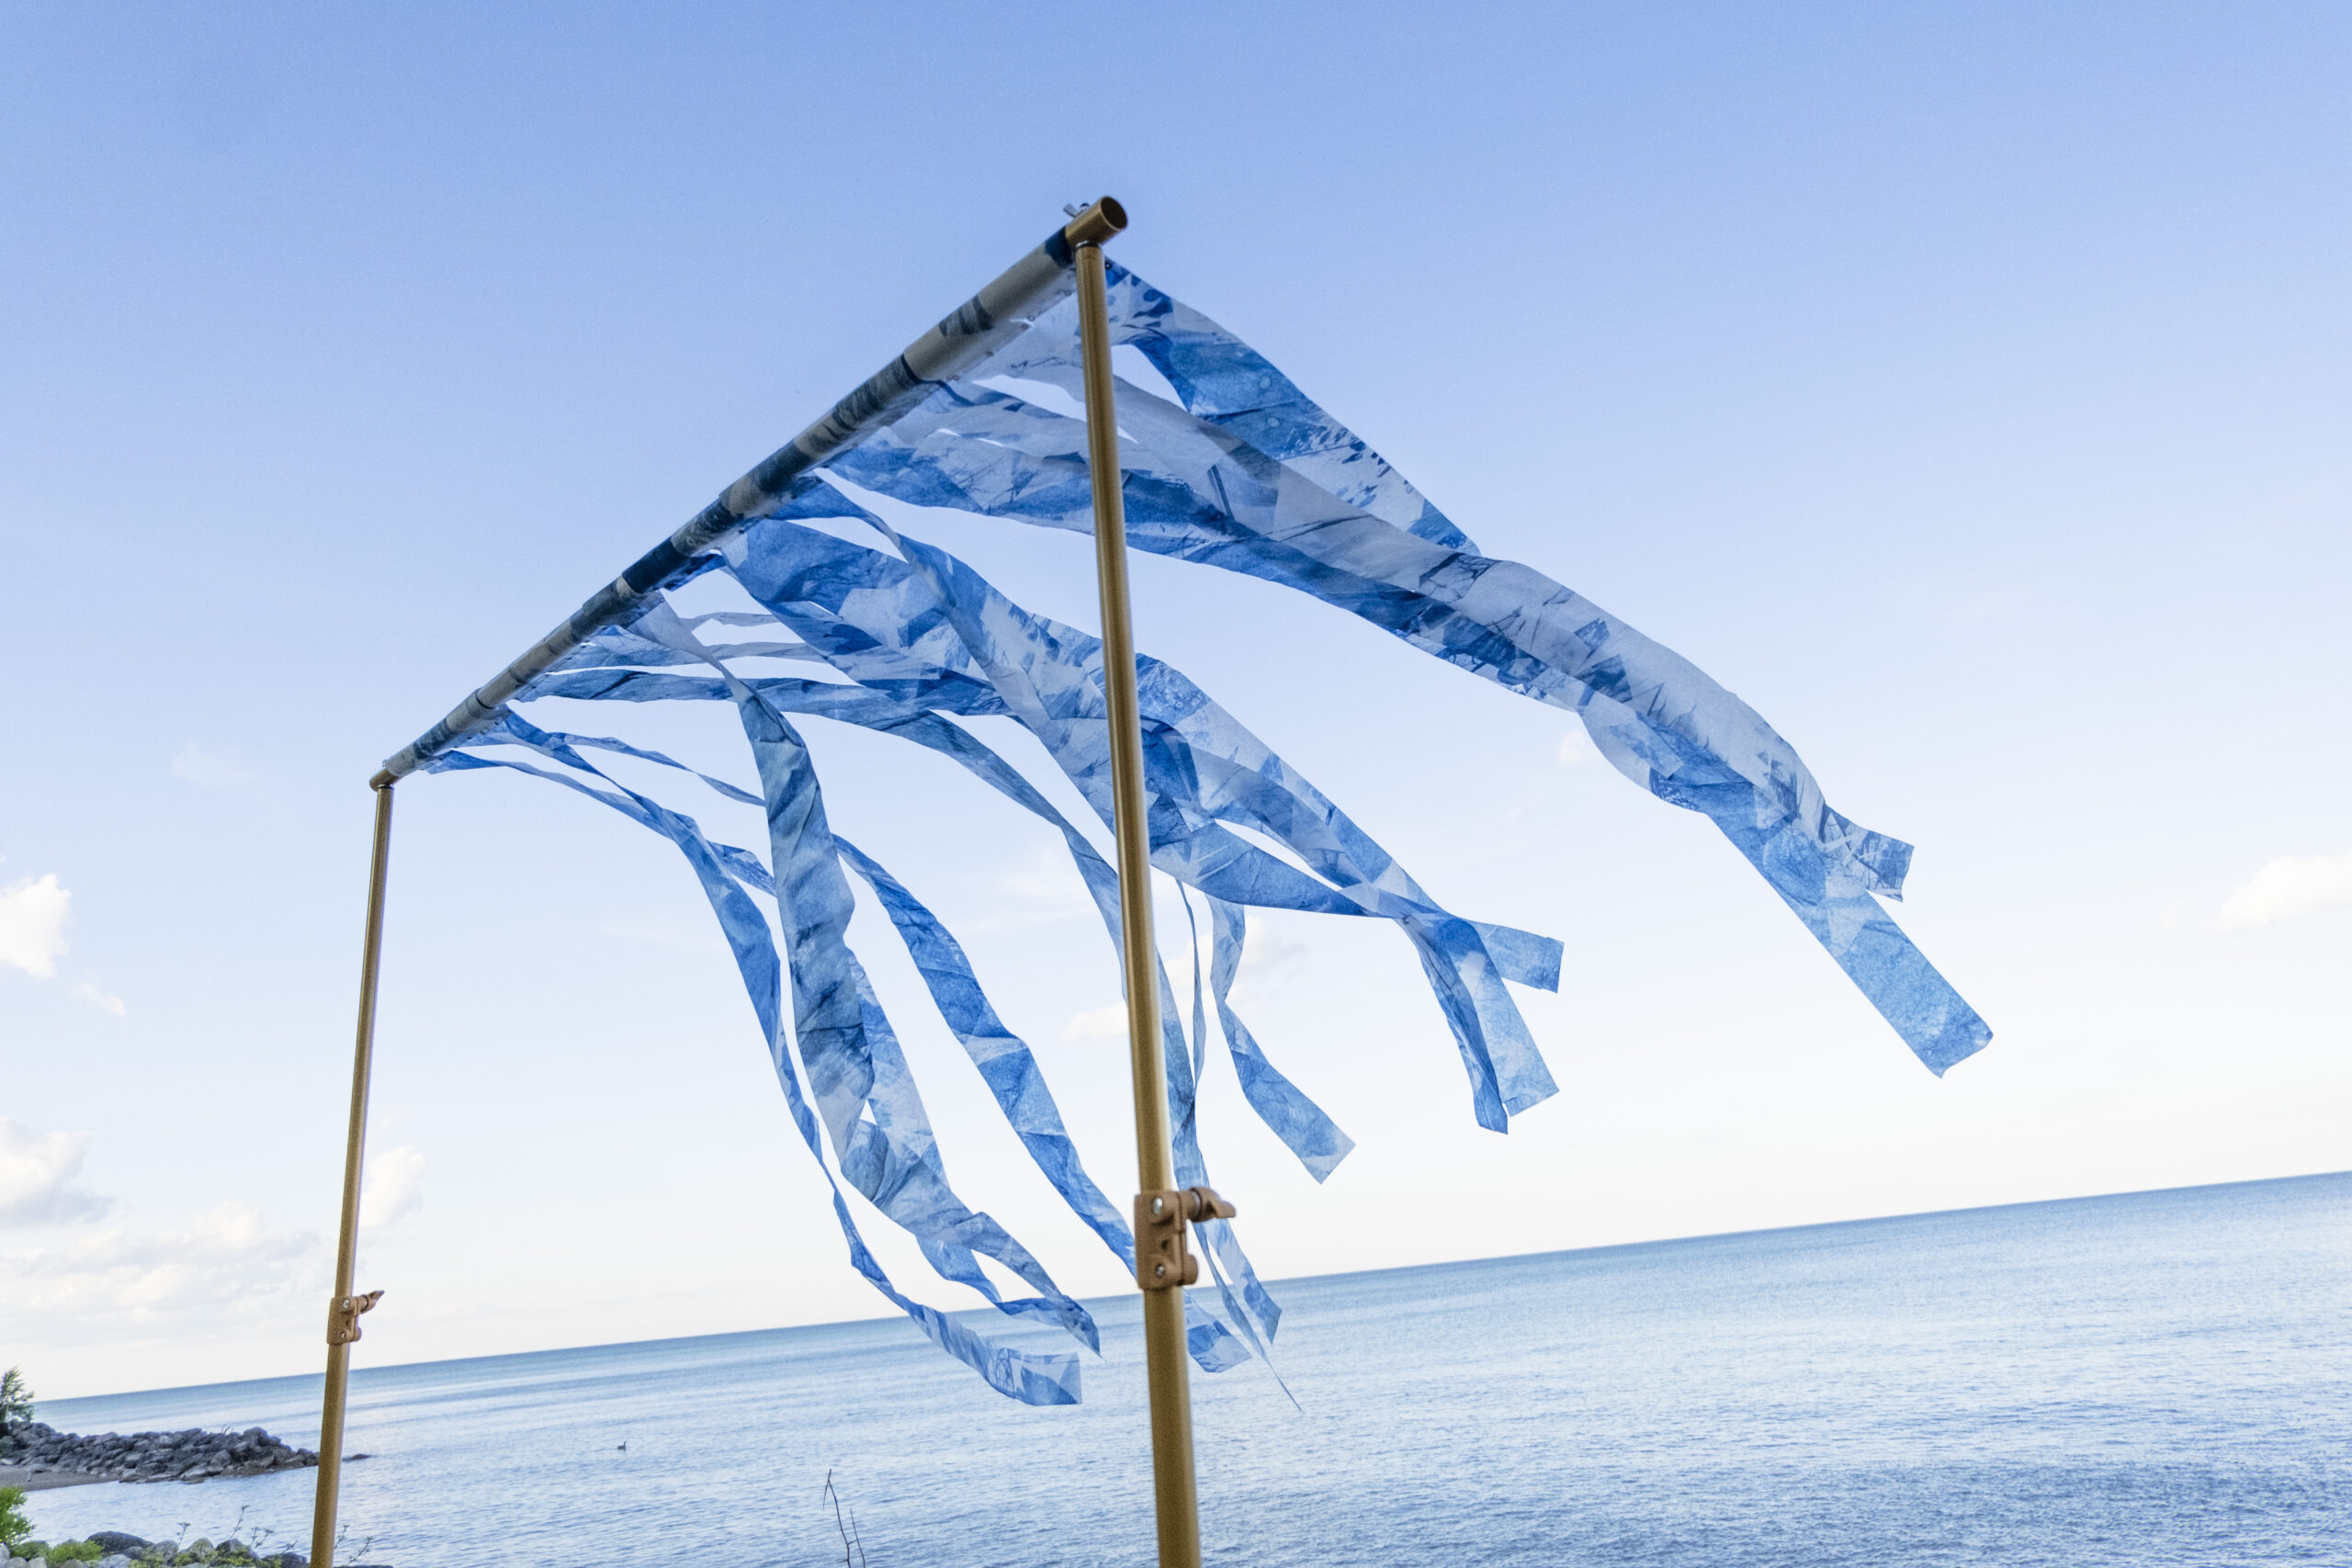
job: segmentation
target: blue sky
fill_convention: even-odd
[[[1360,1144],[1317,1190],[1212,1071],[1204,1136],[1269,1276],[2346,1167],[2352,786],[2344,583],[2352,563],[2350,17],[2333,6],[1644,7],[15,7],[1,19],[1,517],[16,576],[0,773],[0,1348],[55,1395],[311,1368],[333,1223],[373,766],[1057,221],[1061,204],[1114,190],[1135,215],[1120,259],[1252,341],[1496,553],[1531,561],[1702,664],[1797,744],[1841,810],[1919,846],[1903,923],[1996,1029],[1984,1055],[1930,1078],[1711,828],[1627,786],[1568,724],[1278,590],[1164,561],[1137,565],[1139,641],[1188,671],[1390,845],[1452,907],[1566,941],[1563,991],[1526,1004],[1563,1090],[1503,1140],[1476,1131],[1436,1010],[1394,933],[1269,920],[1242,984],[1253,1029]],[[401,790],[375,1134],[384,1178],[361,1283],[390,1290],[362,1351],[385,1361],[866,1315],[882,1307],[850,1271],[696,890],[650,836],[531,784],[452,776]],[[1107,1188],[1130,1170],[1113,959],[1044,841],[874,742],[826,732],[818,757],[837,821],[912,880],[965,939],[1007,1019],[1034,1040]],[[1116,1290],[1118,1272],[1034,1176],[885,942],[868,940],[965,1188],[1077,1289]],[[943,520],[932,531],[1035,609],[1093,624],[1083,540]],[[740,742],[681,720],[673,739],[741,778]]]

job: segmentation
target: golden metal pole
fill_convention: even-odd
[[[1112,767],[1123,952],[1140,1187],[1147,1195],[1174,1189],[1165,1067],[1159,1013],[1140,732],[1103,259],[1100,243],[1125,227],[1125,214],[1107,197],[1080,215],[1067,229],[1077,274]],[[1160,1568],[1198,1568],[1201,1557],[1182,1290],[1147,1287],[1142,1298]]]
[[[310,1560],[313,1568],[333,1568],[350,1344],[361,1337],[357,1319],[382,1293],[353,1294],[365,1134],[371,1074],[373,1038],[393,800],[393,777],[381,772],[370,782],[377,796],[336,1269],[327,1326],[328,1351]]]

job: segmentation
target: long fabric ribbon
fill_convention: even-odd
[[[1748,706],[1679,656],[1531,567],[1478,553],[1468,538],[1372,451],[1245,344],[1200,313],[1115,266],[1111,298],[1114,337],[1137,348],[1178,395],[1178,403],[1123,381],[1119,404],[1123,489],[1131,543],[1153,552],[1218,566],[1299,590],[1380,626],[1413,646],[1520,693],[1577,713],[1611,764],[1661,799],[1707,815],[1770,885],[1927,1066],[1939,1074],[1988,1042],[1991,1032],[1871,897],[1898,897],[1912,849],[1835,812],[1794,750]],[[1091,528],[1082,422],[1005,388],[1044,385],[1069,398],[1080,392],[1074,306],[1045,314],[1023,336],[830,467],[862,488],[902,501],[1083,531]]]
[[[822,1152],[819,1130],[786,1049],[780,1010],[782,971],[766,920],[695,821],[619,784],[589,763],[571,746],[509,714],[499,729],[481,740],[511,740],[614,785],[612,794],[548,770],[459,750],[445,752],[427,765],[434,772],[503,766],[570,787],[618,811],[673,841],[693,867],[734,954],[797,1130],[826,1178],[853,1265],[878,1292],[914,1321],[935,1344],[1009,1397],[1032,1404],[1075,1404],[1082,1397],[1078,1357],[1026,1351],[998,1342],[898,1290],[865,1244]]]
[[[1115,872],[1020,774],[930,705],[975,716],[1013,713],[1001,689],[1006,669],[975,671],[968,649],[933,623],[917,637],[890,635],[916,618],[899,607],[875,612],[876,591],[915,593],[952,573],[991,611],[1070,651],[1066,659],[1027,661],[1016,695],[1042,678],[1099,708],[1099,646],[1091,638],[1022,613],[943,551],[929,554],[922,581],[903,563],[786,521],[758,527],[730,566],[805,642],[734,645],[740,657],[820,657],[868,685],[738,676],[665,607],[582,649],[528,694],[621,700],[730,699],[744,712],[756,755],[790,754],[781,770],[763,762],[763,803],[772,820],[797,824],[778,846],[813,839],[805,743],[786,740],[782,711],[812,712],[888,730],[944,751],[1061,830],[1111,931],[1115,934]],[[1209,893],[1271,905],[1435,923],[1480,946],[1491,939],[1513,977],[1556,985],[1556,942],[1444,915],[1379,847],[1170,668],[1150,666],[1159,771],[1169,783],[1159,838],[1180,840],[1191,852],[1161,857]],[[1327,1117],[1268,1064],[1252,1036],[1238,1045],[1228,1037],[1248,1100],[1320,1179],[1351,1145]],[[959,1017],[957,962],[925,930],[924,913],[895,881],[875,885],[950,1024],[990,1077],[985,1022]],[[1064,1200],[1117,1252],[1132,1258],[1123,1224],[1046,1127],[1021,1125],[1021,1095],[1007,1083],[999,1101]],[[1228,1314],[1261,1353],[1281,1315],[1227,1225],[1202,1233]],[[849,1123],[844,1171],[855,1187],[883,1189],[891,1169],[880,1127],[921,1119],[897,1076],[885,1070],[877,1089],[871,1061],[861,1070],[887,1109],[864,1134],[844,1105],[829,1108],[829,1124]],[[1193,1100],[1206,1023],[1199,1007],[1189,1053],[1161,974],[1180,1168],[1187,1182],[1209,1180],[1198,1147]],[[802,1023],[804,1058],[828,1064],[858,1032],[896,1054],[870,997],[861,993],[857,1025]],[[1218,816],[1266,831],[1350,887],[1336,889],[1223,830]],[[1191,1340],[1204,1365],[1227,1364],[1242,1353],[1220,1323],[1195,1311]],[[812,970],[849,969],[835,953],[837,918],[789,934],[812,945]],[[980,1277],[938,1237],[918,1235],[942,1275],[968,1283]],[[1072,725],[1042,726],[1058,761],[1072,752]],[[712,666],[718,679],[685,677],[645,669],[697,661]],[[1108,814],[1099,745],[1089,762],[1097,808]],[[817,612],[824,601],[864,608],[864,622]],[[863,876],[875,863],[834,840],[835,852]],[[674,760],[610,740],[609,748],[675,768]],[[1225,976],[1218,1013],[1238,1030]],[[700,775],[731,799],[746,795],[725,781]],[[833,889],[819,887],[816,907],[836,908]],[[1034,1060],[1005,1059],[1016,1073],[1034,1076]]]
[[[1130,1267],[1134,1242],[1117,1208],[1086,1172],[1033,1053],[993,1010],[961,944],[897,876],[832,831],[798,716],[820,716],[896,736],[944,755],[1058,831],[1115,944],[1117,874],[1084,833],[961,721],[1008,718],[1035,739],[1099,818],[1110,820],[1109,750],[1099,640],[1017,606],[963,561],[912,536],[822,477],[808,476],[774,499],[762,518],[671,575],[668,586],[723,570],[762,607],[681,618],[658,593],[636,619],[591,637],[516,698],[728,702],[735,708],[759,773],[756,794],[627,740],[540,730],[512,716],[468,745],[521,747],[566,771],[453,750],[435,769],[504,767],[574,788],[672,840],[693,866],[729,940],[801,1137],[826,1173],[854,1266],[944,1348],[1015,1399],[1057,1404],[1078,1398],[1077,1359],[1012,1349],[898,1292],[864,1245],[841,1190],[844,1180],[913,1237],[933,1269],[1013,1317],[1051,1323],[1094,1346],[1093,1320],[1003,1227],[957,1197],[894,1028],[847,939],[854,874],[886,913],[938,1009],[1033,1161],[1080,1220]],[[1658,797],[1713,819],[1921,1058],[1938,1074],[1984,1045],[1990,1032],[1878,904],[1899,894],[1911,849],[1836,813],[1794,750],[1753,711],[1688,662],[1531,567],[1487,556],[1386,462],[1231,333],[1122,269],[1112,268],[1112,321],[1174,396],[1122,382],[1119,441],[1130,539],[1142,549],[1238,571],[1308,593],[1508,689],[1577,714],[1611,763]],[[1346,1156],[1353,1142],[1271,1060],[1232,1006],[1250,907],[1387,919],[1411,942],[1464,1062],[1476,1120],[1496,1131],[1556,1089],[1504,982],[1557,988],[1562,948],[1555,940],[1452,915],[1333,803],[1171,666],[1138,660],[1151,863],[1179,881],[1193,949],[1189,1037],[1163,963],[1130,981],[1159,988],[1178,1181],[1207,1183],[1196,1120],[1211,1000],[1245,1100],[1319,1181]],[[1065,302],[829,466],[831,476],[876,497],[1082,531],[1092,525],[1073,305]],[[1221,1314],[1187,1292],[1188,1342],[1210,1371],[1268,1353],[1281,1314],[1225,1222],[1199,1227]],[[769,858],[707,839],[694,820],[618,784],[584,758],[590,749],[692,773],[725,798],[762,807]],[[825,679],[744,673],[735,666],[776,659],[824,666]],[[897,554],[854,544],[811,524],[846,522],[876,529]],[[706,644],[704,626],[776,628],[783,637]],[[980,1265],[986,1257],[1038,1292],[1008,1300]],[[1189,889],[1209,899],[1211,957],[1204,965]],[[775,900],[786,963],[752,894]]]
[[[804,1063],[820,1104],[828,1110],[837,1155],[851,1183],[911,1232],[942,1276],[973,1287],[1005,1312],[1043,1316],[1050,1308],[1091,1345],[1091,1321],[1057,1293],[1015,1242],[955,1202],[893,1032],[840,933],[847,916],[821,859],[824,844],[876,887],[952,1029],[963,1040],[1041,1170],[1130,1269],[1134,1248],[1127,1228],[1081,1168],[1027,1046],[989,1022],[995,1018],[957,946],[899,884],[870,858],[825,830],[804,750],[782,712],[811,710],[903,734],[944,750],[1063,829],[1115,938],[1116,874],[1025,780],[956,726],[886,694],[807,681],[741,681],[663,607],[651,611],[630,635],[640,656],[650,647],[708,660],[721,671],[713,681],[611,671],[610,660],[593,654],[577,661],[586,670],[551,675],[534,695],[619,696],[648,701],[652,682],[662,697],[733,698],[743,711],[763,771],[767,807],[777,859],[804,876],[798,908],[817,910],[817,919],[786,925]],[[1225,1325],[1188,1297],[1188,1345],[1204,1369],[1221,1371],[1250,1354]],[[975,1245],[1046,1292],[1043,1299],[1002,1302],[969,1255]],[[1237,1244],[1224,1254],[1270,1336],[1276,1312]],[[857,991],[857,1023],[847,1022],[847,1002],[803,976],[847,976]],[[675,760],[614,741],[588,741],[673,768]],[[698,775],[729,799],[748,796],[724,781]],[[861,1085],[871,1118],[856,1119],[853,1092]],[[905,1144],[928,1171],[910,1173]],[[978,1224],[981,1242],[956,1234]]]
[[[1510,932],[1499,955],[1486,945],[1486,929],[1441,910],[1371,838],[1180,672],[1154,660],[1138,664],[1149,829],[1154,864],[1209,895],[1239,903],[1326,913],[1373,914],[1395,920],[1414,943],[1462,1054],[1480,1124],[1501,1132],[1510,1116],[1555,1092],[1552,1079],[1502,980],[1556,987],[1559,944],[1527,933]],[[729,547],[729,571],[848,678],[924,704],[1008,715],[1033,734],[1103,820],[1110,818],[1109,752],[1098,638],[1021,609],[956,557],[896,532],[905,560],[854,546],[795,522],[756,524]],[[1310,877],[1227,829],[1227,820],[1269,835],[1321,874]]]

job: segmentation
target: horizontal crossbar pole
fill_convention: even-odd
[[[462,739],[487,727],[514,694],[587,637],[629,617],[643,598],[786,494],[795,480],[901,415],[941,384],[980,362],[1073,288],[1075,246],[1104,241],[1125,227],[1125,211],[1107,196],[1078,215],[920,338],[798,435],[735,481],[723,494],[583,603],[571,616],[386,763],[373,783],[386,784],[405,776]]]

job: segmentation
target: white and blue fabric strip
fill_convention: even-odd
[[[1112,811],[1100,640],[1018,605],[961,559],[907,533],[854,493],[1057,528],[1091,530],[1091,504],[1067,250],[1052,241],[751,474],[386,767],[391,773],[500,767],[566,785],[673,841],[695,870],[734,954],[797,1131],[827,1175],[854,1267],[944,1348],[1012,1398],[1045,1404],[1080,1397],[1078,1356],[1018,1348],[899,1292],[859,1235],[844,1188],[909,1235],[934,1270],[1001,1314],[1099,1343],[1092,1317],[1002,1225],[959,1196],[888,1011],[847,939],[857,884],[866,887],[1021,1145],[1075,1216],[1129,1268],[1134,1243],[1122,1210],[1087,1172],[1035,1054],[989,1003],[969,954],[904,880],[832,830],[803,720],[820,719],[892,735],[945,756],[1058,834],[1116,948],[1117,872],[1094,841],[976,731],[1001,720],[1031,736],[1103,824]],[[1912,849],[1841,816],[1785,739],[1705,672],[1532,567],[1487,555],[1389,465],[1239,339],[1122,268],[1111,268],[1113,331],[1157,372],[1157,387],[1119,384],[1120,448],[1129,537],[1137,547],[1277,582],[1355,615],[1431,656],[1577,716],[1613,765],[1658,798],[1713,820],[1925,1064],[1939,1074],[1984,1045],[1991,1032],[1894,923],[1879,899],[1899,897]],[[1189,1032],[1164,965],[1138,978],[1159,988],[1177,1180],[1207,1183],[1197,1115],[1212,1014],[1246,1103],[1319,1182],[1347,1158],[1353,1140],[1276,1065],[1233,1006],[1251,908],[1386,919],[1410,944],[1464,1068],[1474,1118],[1497,1132],[1556,1089],[1508,986],[1558,987],[1563,949],[1555,940],[1453,914],[1329,798],[1171,665],[1137,659],[1151,865],[1208,901],[1208,954],[1194,926]],[[546,698],[622,703],[728,702],[757,770],[755,791],[625,739],[536,728],[508,705]],[[1282,1314],[1226,1221],[1200,1227],[1213,1286],[1187,1292],[1188,1342],[1212,1371],[1269,1354]],[[764,815],[766,856],[707,838],[695,819],[620,784],[586,758],[591,750],[677,771]],[[710,572],[730,578],[757,607],[681,617],[665,592]],[[1008,1296],[984,1263],[1032,1292]],[[741,628],[740,641],[705,641],[710,627]],[[871,547],[830,529],[873,529]]]

